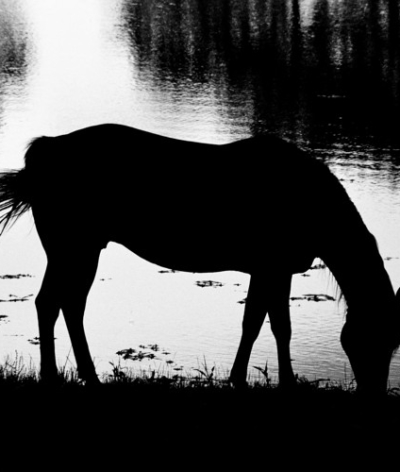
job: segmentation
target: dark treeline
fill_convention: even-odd
[[[325,122],[333,123],[333,133],[347,131],[358,134],[396,136],[399,123],[399,0],[354,0],[350,1],[316,0],[306,5],[300,0],[221,0],[210,2],[199,0],[174,0],[166,2],[137,0],[125,3],[126,26],[131,39],[131,48],[140,72],[151,78],[156,86],[179,86],[187,82],[199,84],[211,81],[218,86],[222,98],[236,102],[251,101],[253,132],[267,128],[278,132],[285,128],[290,133],[319,134]]]

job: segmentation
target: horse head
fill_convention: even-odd
[[[400,345],[400,288],[390,303],[382,302],[382,307],[369,306],[365,308],[365,322],[361,325],[354,321],[357,317],[352,318],[350,310],[341,334],[341,344],[349,359],[357,384],[358,392],[381,393],[386,392],[391,360]]]

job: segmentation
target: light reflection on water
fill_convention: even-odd
[[[62,2],[23,0],[12,2],[0,0],[0,167],[21,167],[26,144],[36,135],[58,134],[101,122],[118,122],[178,138],[220,143],[266,131],[293,139],[327,161],[345,186],[378,241],[388,271],[395,287],[400,286],[400,253],[397,242],[400,227],[398,190],[399,182],[399,145],[394,130],[398,123],[398,81],[399,55],[390,38],[398,36],[398,28],[386,8],[382,3],[379,23],[375,25],[371,2],[354,1],[351,8],[338,1],[291,1],[209,2],[186,1],[165,3],[116,0]],[[99,371],[107,369],[120,349],[156,343],[171,352],[172,367],[196,368],[205,355],[207,362],[227,371],[233,361],[240,334],[240,325],[249,276],[237,273],[205,274],[159,273],[160,268],[146,263],[119,246],[111,245],[102,256],[99,271],[90,297],[85,320],[88,337]],[[294,368],[302,376],[341,379],[350,368],[338,342],[345,306],[332,302],[292,301]],[[20,296],[37,293],[46,262],[31,217],[27,216],[2,238],[0,246],[1,275],[23,273],[35,276],[0,283],[0,300],[14,293]],[[17,352],[38,364],[38,348],[27,341],[37,336],[36,316],[33,301],[0,304],[0,330],[1,340],[0,357]],[[314,271],[294,277],[293,297],[309,293],[334,294],[334,288],[326,271]],[[266,359],[271,373],[276,376],[276,352],[269,326],[264,327],[250,364],[263,367]],[[56,333],[60,364],[64,364],[71,348],[62,319]],[[223,287],[198,287],[195,282],[204,278],[223,282]],[[392,372],[392,383],[399,383],[400,369],[397,360]],[[145,150],[133,148],[133,158],[145,158]],[[389,122],[383,110],[390,105],[394,118]],[[359,39],[368,33],[367,45]]]

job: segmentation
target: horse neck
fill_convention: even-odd
[[[386,271],[374,237],[370,234],[358,215],[355,220],[349,221],[346,230],[346,234],[337,235],[330,239],[329,249],[324,261],[334,276],[341,290],[348,307],[348,314],[362,310],[365,314],[391,307],[384,306],[394,304],[394,292],[388,275]]]
[[[392,309],[395,302],[394,292],[383,262],[378,250],[376,240],[368,230],[356,208],[338,179],[327,168],[320,167],[318,171],[317,188],[319,199],[315,199],[317,211],[322,215],[319,227],[319,243],[320,256],[334,276],[346,301],[348,309],[348,315],[362,311],[372,314],[374,309],[388,308]]]

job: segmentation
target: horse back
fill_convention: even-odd
[[[315,250],[316,238],[311,230],[313,217],[323,214],[321,205],[328,203],[321,193],[333,178],[327,168],[290,144],[269,136],[260,136],[222,145],[214,145],[177,140],[118,125],[100,125],[53,138],[43,137],[33,142],[26,155],[26,168],[33,175],[31,181],[35,183],[35,201],[32,205],[35,221],[51,211],[53,215],[53,227],[68,227],[70,232],[77,228],[87,228],[82,234],[98,235],[103,246],[109,241],[121,242],[136,252],[142,247],[143,257],[151,259],[145,249],[158,247],[159,254],[178,253],[184,247],[192,254],[195,248],[199,261],[207,261],[218,250],[220,259],[227,260],[236,252],[236,260],[263,260],[273,254],[285,254],[293,259],[293,254],[305,254],[305,260],[309,261],[311,247]]]

